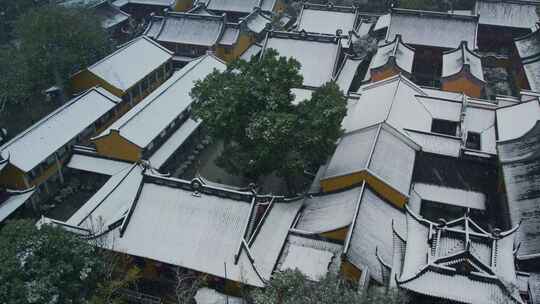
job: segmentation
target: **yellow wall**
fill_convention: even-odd
[[[322,236],[322,237],[338,241],[342,241],[344,242],[347,236],[348,230],[349,230],[349,226],[335,230],[319,234]]]
[[[71,86],[73,93],[79,93],[83,91],[87,90],[95,86],[100,86],[104,88],[111,93],[120,98],[126,93],[111,85],[107,82],[97,76],[86,69],[74,75],[71,79]]]
[[[225,61],[229,62],[241,56],[248,47],[256,41],[253,35],[244,32],[241,33],[237,43],[234,45],[229,53],[226,53],[225,50],[226,48],[222,46],[218,46],[216,49],[216,55]]]
[[[25,173],[16,167],[9,163],[0,173],[0,185],[13,189],[22,190],[28,188],[24,181],[24,177]]]
[[[480,98],[482,91],[482,86],[470,80],[462,74],[458,76],[450,79],[442,79],[442,90],[454,92],[463,93],[471,97]]]
[[[175,6],[174,5],[174,10],[178,12],[182,12],[187,11],[192,8],[192,0],[177,0]]]
[[[392,66],[385,66],[381,69],[377,70],[372,70],[370,71],[371,75],[371,82],[375,82],[390,78],[400,73],[400,71]]]
[[[344,278],[349,281],[354,283],[358,283],[361,277],[362,273],[362,271],[357,268],[347,260],[342,260],[341,267],[341,272]]]
[[[117,131],[111,130],[110,134],[99,138],[92,141],[95,143],[98,154],[106,157],[124,160],[134,162],[140,160],[142,153],[142,149],[134,144],[121,137]]]
[[[364,181],[377,193],[382,197],[398,207],[402,209],[407,201],[407,197],[402,194],[374,176],[365,171],[358,172],[348,175],[330,178],[329,179],[321,180],[320,184],[324,192],[331,192],[351,187],[360,184]]]

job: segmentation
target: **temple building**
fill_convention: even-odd
[[[0,153],[4,159],[3,168],[0,172],[0,186],[8,189],[25,190],[35,187],[37,196],[46,196],[50,193],[49,188],[57,182],[64,183],[63,168],[70,155],[75,144],[86,141],[109,124],[119,110],[120,99],[102,88],[97,87],[89,90],[69,101],[0,147]]]
[[[103,59],[92,65],[72,75],[71,80],[72,88],[74,92],[81,92],[95,86],[101,86],[112,94],[122,99],[121,111],[125,112],[141,100],[172,75],[172,52],[161,46],[148,37],[140,36],[125,44],[119,49]],[[139,60],[142,58],[146,60]]]
[[[191,0],[115,0],[112,4],[126,12],[130,14],[135,18],[139,20],[146,18],[149,14],[156,14],[160,15],[167,11],[186,11],[191,8]]]
[[[207,51],[211,51],[224,60],[230,61],[239,57],[255,40],[266,28],[270,21],[267,17],[261,15],[261,11],[255,11],[237,23],[228,22],[226,14],[220,15],[197,13],[167,13],[162,16],[152,16],[149,24],[145,31],[145,35],[155,40],[176,54],[174,60],[177,65],[181,65],[197,57],[204,55]]]
[[[520,0],[477,0],[472,12],[473,15],[479,15],[478,40],[478,46],[480,50],[491,51],[505,49],[512,50],[513,39],[520,37],[529,33],[534,29],[537,22],[539,21],[536,9],[537,5],[534,1]]]
[[[183,145],[187,145],[190,139],[197,131],[201,123],[190,118],[190,111],[192,100],[189,94],[196,81],[205,77],[216,69],[221,71],[225,70],[225,63],[211,55],[205,55],[191,62],[182,69],[176,72],[164,83],[110,126],[92,139],[98,154],[110,158],[133,162],[143,159],[149,160],[154,168],[159,168]]]
[[[467,42],[462,42],[459,47],[459,48],[443,53],[443,62],[441,80],[441,86],[442,90],[454,92],[463,93],[471,97],[480,98],[486,83],[484,79],[481,57],[468,48]]]
[[[240,284],[262,288],[270,278],[279,259],[291,226],[302,204],[302,200],[260,195],[248,190],[242,191],[208,185],[198,179],[188,181],[162,176],[143,162],[131,166],[112,176],[104,186],[65,222],[42,217],[40,224],[53,224],[81,234],[88,238],[101,237],[104,241],[101,246],[119,253],[133,256],[144,269],[153,269],[153,273],[161,274],[170,273],[177,267],[205,274],[208,282],[222,285],[227,293],[239,292]]]
[[[396,35],[393,41],[379,45],[376,53],[373,57],[369,67],[370,81],[375,82],[386,79],[399,74],[403,74],[403,75],[411,78],[415,52],[414,49],[404,44],[401,39],[401,35]]]
[[[323,5],[319,4],[304,3],[297,18],[297,31],[305,31],[311,33],[334,35],[339,31],[346,36],[350,32],[356,30],[360,20],[357,8],[345,6],[336,6],[332,4]]]
[[[443,52],[458,48],[463,41],[466,41],[469,48],[473,50],[477,48],[477,42],[478,16],[400,9],[392,9],[389,19],[385,40],[388,41],[394,41],[396,35],[400,35],[403,42],[414,48],[415,53],[412,71],[414,80],[417,84],[435,87],[440,87],[440,76],[442,75],[443,63]]]
[[[285,9],[285,3],[281,0],[179,0],[185,2],[189,2],[193,1],[193,6],[204,4],[209,11],[220,15],[224,13],[227,14],[227,17],[234,21],[238,21],[243,17],[247,16],[255,9],[259,9],[263,11],[277,13],[283,12]]]
[[[440,220],[435,222],[427,220],[407,209],[406,222],[406,231],[393,230],[393,250],[389,260],[380,257],[380,262],[385,269],[383,276],[389,286],[397,286],[410,292],[411,297],[419,301],[432,301],[443,300],[464,303],[524,303],[520,293],[514,260],[514,238],[519,225],[505,232],[498,229],[488,232],[473,220],[468,213],[461,217],[450,221]]]
[[[311,34],[304,32],[292,33],[294,32],[281,32],[273,31],[268,33],[262,49],[263,54],[268,49],[274,49],[279,52],[280,56],[292,57],[299,61],[301,65],[300,72],[304,79],[304,87],[313,89],[317,88],[330,81],[334,80],[337,74],[342,53],[340,37],[327,35]]]

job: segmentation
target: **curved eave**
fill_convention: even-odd
[[[443,75],[441,78],[442,81],[445,81],[458,79],[462,77],[472,81],[473,82],[477,83],[479,85],[485,85],[486,81],[477,77],[472,73],[470,72],[470,68],[469,64],[464,64],[458,72],[451,74],[447,75]]]

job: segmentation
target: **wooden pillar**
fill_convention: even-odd
[[[62,185],[64,183],[64,179],[63,175],[61,162],[60,162],[58,157],[57,152],[54,152],[55,160],[57,166],[59,177]]]

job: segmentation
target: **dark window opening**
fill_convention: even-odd
[[[480,133],[474,132],[469,132],[467,133],[466,148],[471,149],[477,150],[481,150],[481,137]]]
[[[434,133],[446,134],[447,135],[456,136],[457,132],[457,127],[458,123],[453,121],[438,119],[433,119],[432,124],[431,131]]]

